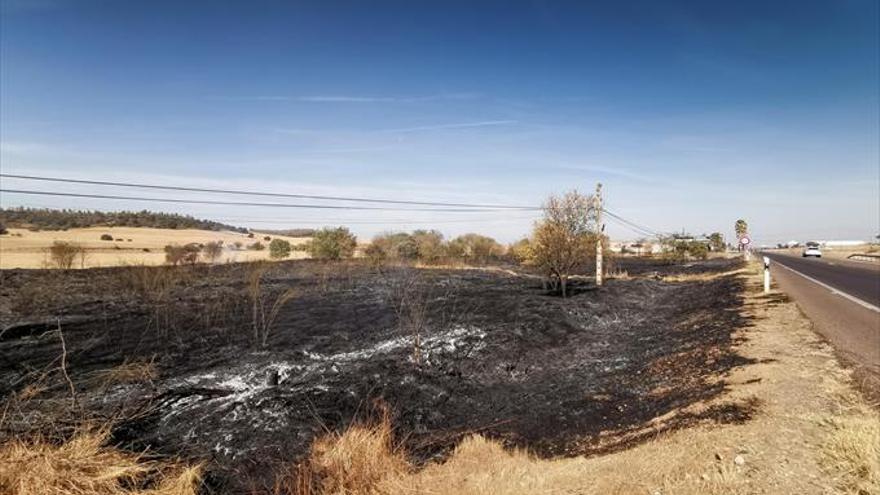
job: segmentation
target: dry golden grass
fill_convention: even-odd
[[[79,431],[72,439],[62,443],[55,443],[43,438],[24,440],[15,439],[0,446],[0,493],[14,495],[196,495],[200,481],[201,466],[182,466],[175,463],[162,463],[144,460],[141,456],[106,446],[109,435],[108,429],[86,430]]]
[[[880,494],[880,414],[857,403],[848,414],[826,417],[825,422],[832,430],[826,441],[822,446],[822,463],[830,473],[837,473],[839,480],[839,488],[848,494],[859,495]]]
[[[328,494],[341,495],[374,495],[397,492],[389,489],[411,470],[402,450],[394,444],[391,423],[386,413],[379,422],[372,424],[357,423],[351,426],[342,433],[331,433],[314,442],[307,460],[301,463],[280,478],[275,490],[277,494],[306,495]]]
[[[596,458],[539,459],[523,450],[505,448],[498,442],[476,435],[465,438],[445,462],[432,464],[420,470],[408,463],[403,452],[394,446],[387,423],[373,425],[354,425],[341,434],[330,434],[315,443],[308,460],[291,471],[276,488],[276,495],[385,495],[408,494],[433,495],[493,495],[572,494],[618,495],[642,493],[653,494],[705,495],[738,493],[746,489],[751,481],[743,469],[729,458],[722,462],[714,457],[712,444],[698,439],[703,431],[680,433],[674,436],[661,435],[655,440],[632,450]]]
[[[380,423],[375,425],[355,425],[341,434],[331,434],[315,442],[308,460],[296,468],[276,488],[276,495],[382,495],[405,494],[438,495],[504,495],[559,494],[609,495],[650,494],[705,495],[765,492],[754,475],[754,466],[735,464],[736,452],[725,445],[736,432],[702,427],[670,434],[662,434],[647,443],[626,451],[594,458],[539,459],[522,450],[506,449],[497,442],[475,435],[465,438],[445,462],[432,464],[419,471],[407,462],[404,453],[394,445],[389,424]],[[861,411],[857,414],[833,419],[834,431],[822,449],[830,475],[839,479],[837,489],[826,493],[880,495],[878,456],[880,423],[875,412]]]
[[[666,282],[694,282],[709,281],[721,277],[736,275],[740,275],[748,273],[748,269],[743,268],[719,273],[714,272],[691,274],[680,274],[664,276],[661,279]]]
[[[148,382],[153,382],[158,376],[158,370],[154,361],[139,361],[125,362],[112,368],[95,372],[91,378],[92,382],[101,388],[106,388],[118,384]]]

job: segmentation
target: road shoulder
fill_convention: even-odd
[[[844,365],[852,369],[854,382],[872,404],[880,404],[880,314],[842,296],[835,291],[806,279],[797,273],[778,266],[771,269],[773,285],[788,295],[809,320],[813,330],[831,345]]]

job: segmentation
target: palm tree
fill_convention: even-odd
[[[748,225],[746,221],[742,219],[738,219],[735,224],[735,231],[738,237],[744,237],[748,232]]]

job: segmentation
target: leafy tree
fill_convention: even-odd
[[[164,249],[166,256],[166,262],[175,266],[182,264],[189,264],[193,265],[197,263],[200,250],[201,250],[197,244],[191,243],[183,246],[177,245],[166,245]]]
[[[355,236],[345,227],[339,227],[337,228],[324,228],[316,231],[310,242],[306,245],[306,249],[313,258],[327,260],[337,260],[353,256],[357,244]]]
[[[398,233],[386,233],[375,236],[364,253],[374,265],[387,261],[413,261],[418,260],[424,263],[436,263],[442,260],[446,253],[446,247],[443,242],[443,236],[439,231],[416,230],[410,234],[402,232]]]
[[[273,259],[281,259],[289,257],[291,252],[291,245],[287,240],[276,238],[271,241],[269,245],[270,257]]]
[[[364,254],[371,266],[377,267],[388,261],[388,254],[382,245],[374,240],[364,249]]]
[[[460,259],[466,262],[480,264],[485,264],[501,257],[504,253],[504,248],[496,241],[492,238],[473,233],[469,233],[458,237],[449,242],[448,249],[449,257]]]
[[[567,294],[566,287],[569,276],[585,269],[594,256],[596,243],[595,225],[596,214],[592,197],[572,191],[561,197],[551,196],[544,205],[544,218],[535,225],[531,244],[534,257],[534,263],[544,271],[553,285],[559,289],[564,298]]]
[[[439,263],[446,256],[446,247],[444,244],[443,234],[438,231],[434,230],[417,230],[412,233],[412,237],[417,247],[417,255],[419,260],[424,263],[429,264]]]
[[[509,257],[519,264],[526,265],[534,263],[534,254],[532,244],[529,238],[523,238],[511,244],[507,250]]]
[[[694,240],[693,236],[683,233],[665,238],[661,240],[664,247],[663,256],[667,261],[684,261],[690,259],[707,259],[709,250],[709,244],[705,242]]]
[[[725,247],[724,239],[722,234],[718,232],[714,232],[708,236],[709,242],[709,246],[712,251],[724,251]]]
[[[371,252],[367,253],[372,263],[380,263],[390,261],[410,261],[418,258],[418,245],[410,234],[401,232],[402,233],[386,233],[380,234],[374,237],[369,247]]]

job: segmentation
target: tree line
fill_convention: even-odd
[[[215,231],[230,231],[248,233],[247,229],[209,220],[200,219],[187,215],[146,211],[127,211],[109,212],[65,209],[21,208],[0,209],[0,224],[5,228],[24,228],[32,230],[63,230],[98,226],[115,227],[140,227],[170,229],[195,229]]]

